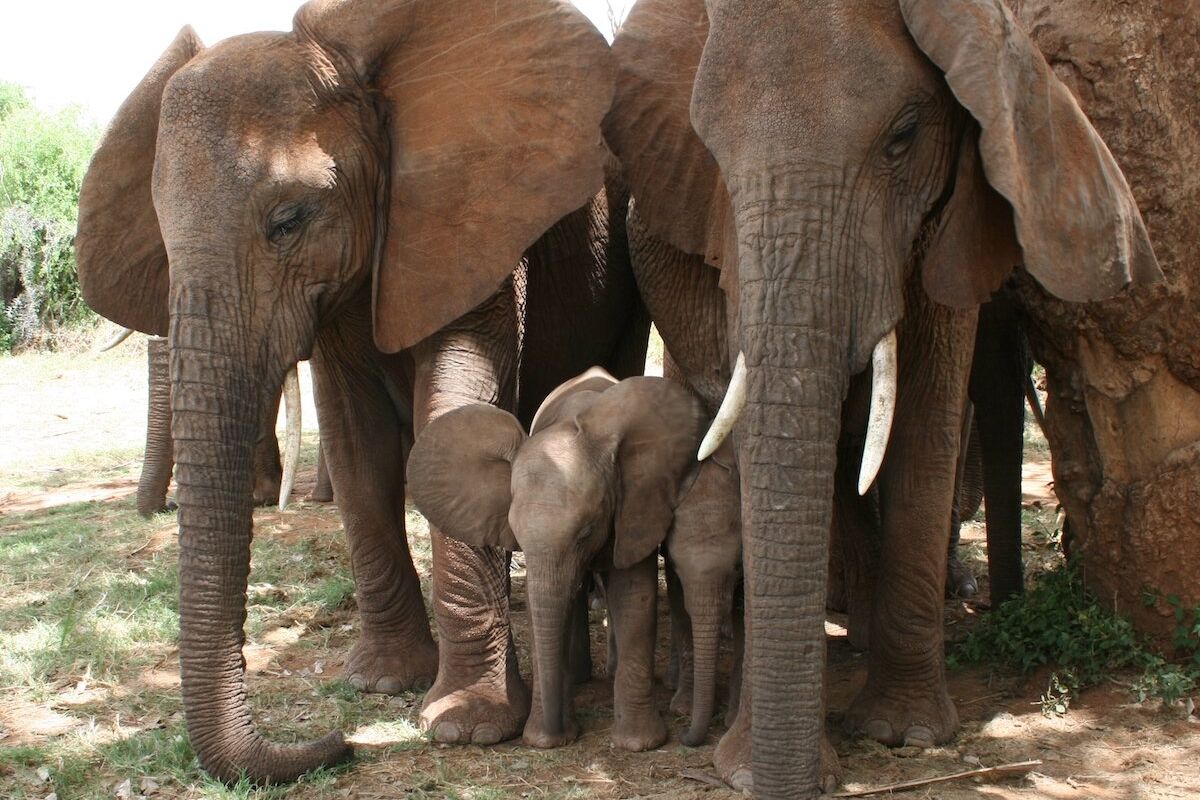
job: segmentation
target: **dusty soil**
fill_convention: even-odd
[[[648,754],[614,752],[606,734],[612,723],[610,682],[598,677],[580,688],[576,708],[585,733],[573,746],[544,753],[510,743],[491,748],[435,746],[413,730],[420,698],[412,693],[393,698],[345,696],[335,685],[358,625],[352,598],[332,612],[278,615],[247,646],[250,688],[265,728],[279,736],[312,736],[337,724],[347,728],[363,755],[353,766],[317,783],[292,788],[287,797],[459,797],[718,798],[736,795],[688,776],[712,774],[711,757],[720,729],[715,727],[707,746],[691,749],[677,743],[686,721],[666,712],[671,692],[660,684],[657,698],[672,731],[668,744]],[[890,750],[843,732],[841,715],[865,679],[865,657],[849,649],[841,618],[829,619],[828,727],[846,772],[846,789],[861,789],[1031,759],[1043,761],[1028,777],[989,784],[962,782],[920,788],[904,796],[940,798],[1200,798],[1200,721],[1176,708],[1131,703],[1128,691],[1117,683],[1085,692],[1063,717],[1044,717],[1039,700],[1047,685],[1046,673],[1022,677],[978,667],[950,674],[950,686],[964,724],[953,744],[930,750]],[[136,454],[122,477],[91,481],[75,476],[69,463],[58,467],[73,476],[64,486],[38,480],[60,455],[67,461],[85,449],[137,448],[141,440],[145,399],[145,361],[133,356],[115,359],[97,379],[95,358],[37,364],[0,359],[0,409],[20,408],[36,422],[16,425],[7,413],[1,424],[0,531],[6,515],[94,498],[98,514],[133,487],[138,465]],[[0,687],[0,751],[101,729],[118,738],[179,724],[178,713],[142,705],[147,692],[173,697],[179,683],[174,653],[125,686],[90,687],[81,681],[50,698],[26,697],[14,688]],[[346,570],[346,549],[334,509],[303,502],[284,514],[267,509],[257,513],[256,547],[302,548],[289,558],[318,560],[332,573]],[[174,519],[164,516],[144,544],[126,555],[129,569],[174,549]],[[987,606],[986,576],[982,596],[969,603],[946,603],[947,639],[959,640]],[[1026,470],[1025,501],[1032,508],[1055,508],[1047,463],[1030,463]],[[529,631],[520,570],[514,574],[514,613],[523,666],[528,674]],[[28,774],[0,772],[0,796],[42,796],[27,787]],[[212,797],[214,789],[166,782],[151,793],[157,797]],[[965,553],[982,575],[982,527],[974,522],[964,530]],[[595,673],[602,676],[606,647],[598,614],[592,629]],[[1056,558],[1029,530],[1025,545],[1034,566]],[[659,680],[665,672],[667,628],[665,596],[660,604]],[[427,571],[427,539],[419,528],[411,534],[419,568]],[[79,434],[53,435],[58,415]],[[311,464],[298,489],[303,494],[314,480]],[[277,591],[268,584],[252,586],[252,594]],[[123,775],[105,774],[116,788]]]

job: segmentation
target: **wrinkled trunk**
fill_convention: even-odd
[[[530,578],[528,585],[528,599],[535,644],[537,679],[543,717],[543,732],[552,739],[559,739],[567,733],[565,712],[569,705],[570,684],[567,678],[568,654],[567,650],[568,636],[577,584],[567,576],[549,577]]]
[[[286,364],[265,370],[241,357],[237,327],[220,319],[208,295],[185,289],[178,290],[172,315],[171,375],[172,379],[173,431],[176,444],[180,549],[180,661],[184,707],[191,744],[205,770],[220,780],[235,781],[244,775],[259,783],[289,781],[314,768],[342,760],[351,754],[338,732],[312,743],[282,746],[269,743],[256,731],[248,704],[243,648],[252,525],[254,452],[265,398],[271,395],[260,386],[263,374],[270,375],[269,391],[277,393]]]
[[[705,740],[712,720],[715,698],[716,673],[722,616],[729,611],[730,593],[719,586],[693,588],[694,600],[689,598],[687,610],[691,620],[693,649],[693,699],[690,728],[680,737],[683,744],[693,747],[701,745]]]
[[[739,256],[740,338],[748,369],[748,398],[739,431],[739,465],[742,476],[744,559],[752,634],[749,650],[755,688],[752,696],[754,785],[756,797],[771,799],[816,796],[822,783],[820,752],[824,733],[823,673],[825,657],[824,614],[836,455],[842,405],[847,387],[847,301],[833,272],[834,260],[818,220],[807,221],[789,207],[758,210],[769,233],[743,231]],[[771,229],[779,223],[802,226],[793,238]]]
[[[148,380],[148,402],[146,438],[143,465],[139,481],[136,500],[138,512],[146,518],[167,509],[166,497],[174,465],[171,432],[171,403],[168,341],[164,338],[152,337],[147,342]]]

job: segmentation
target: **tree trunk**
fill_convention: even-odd
[[[1146,0],[1137,4],[1112,0],[1022,0],[1014,4],[1056,73],[1073,91],[1127,175],[1150,232],[1166,281],[1156,286],[1135,288],[1108,302],[1075,306],[1051,299],[1026,276],[1022,276],[1021,299],[1032,316],[1029,334],[1034,353],[1048,371],[1047,434],[1053,451],[1056,492],[1067,512],[1086,580],[1097,596],[1133,619],[1138,627],[1166,644],[1176,624],[1165,597],[1177,596],[1186,609],[1200,605],[1200,584],[1195,580],[1194,565],[1200,562],[1200,398],[1200,255],[1196,232],[1200,206],[1200,97],[1195,80],[1200,68],[1200,7],[1195,0]],[[1160,599],[1153,607],[1142,603],[1145,589]]]
[[[136,497],[138,513],[147,517],[167,509],[166,497],[174,466],[171,432],[171,398],[168,342],[165,338],[151,337],[147,342],[148,380],[148,403],[146,437],[143,464]]]

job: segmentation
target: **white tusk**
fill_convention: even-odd
[[[874,482],[884,459],[893,422],[897,395],[898,361],[897,335],[894,329],[875,346],[872,359],[873,370],[871,403],[869,421],[861,464],[858,488],[860,495],[864,495]]]
[[[712,456],[732,431],[746,404],[748,379],[744,353],[739,353],[727,392],[709,430],[701,443],[697,457],[697,461],[703,461]]]
[[[118,346],[134,333],[133,329],[126,328],[122,328],[120,332],[116,335],[96,352],[106,352]]]
[[[293,488],[297,469],[301,440],[301,397],[297,366],[293,366],[285,376],[283,390],[285,406],[286,429],[283,459],[283,469],[278,506],[281,511],[287,507]]]

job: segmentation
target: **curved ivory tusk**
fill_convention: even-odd
[[[703,461],[711,456],[717,450],[732,431],[746,404],[748,379],[744,353],[739,353],[727,392],[709,430],[701,443],[697,457],[697,461]]]
[[[285,376],[283,390],[285,407],[286,429],[283,459],[283,469],[278,506],[280,510],[286,509],[294,484],[297,469],[301,440],[301,397],[298,373],[298,368],[294,365]]]
[[[101,353],[106,352],[118,346],[134,333],[133,329],[125,328],[121,328],[120,332],[117,334],[97,351]]]
[[[898,373],[897,336],[894,328],[875,347],[872,359],[873,368],[872,393],[868,428],[862,459],[858,486],[859,494],[864,495],[876,479],[885,455],[892,426],[896,406]]]

